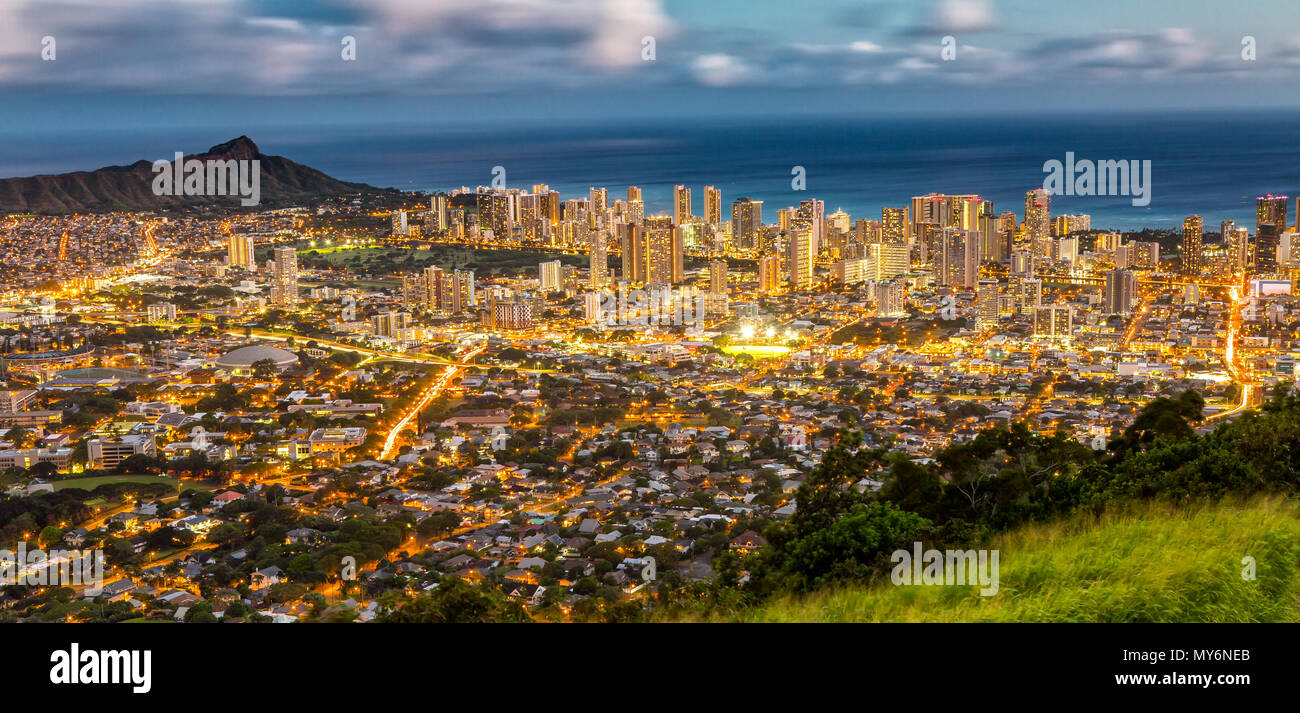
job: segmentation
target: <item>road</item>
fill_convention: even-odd
[[[421,396],[394,426],[390,429],[380,456],[380,460],[386,460],[393,457],[397,439],[400,433],[438,393],[444,389],[450,380],[460,373],[461,368],[457,366],[449,366],[421,395]],[[471,360],[484,350],[482,346],[464,355],[467,360]]]

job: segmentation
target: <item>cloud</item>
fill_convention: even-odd
[[[988,0],[941,0],[931,9],[925,29],[918,28],[918,31],[940,34],[976,33],[991,30],[995,25],[992,3]]]
[[[1030,37],[985,34],[974,45],[965,39],[996,26],[992,0],[937,0],[914,11],[908,2],[855,2],[845,10],[871,31],[855,30],[847,22],[835,32],[793,38],[777,20],[768,31],[725,25],[683,25],[668,15],[663,0],[324,0],[306,5],[287,0],[0,0],[0,90],[19,88],[290,96],[366,94],[490,94],[544,97],[572,89],[637,86],[814,88],[884,85],[923,79],[927,84],[1109,82],[1136,83],[1251,73],[1252,79],[1294,78],[1300,63],[1300,40],[1262,44],[1258,62],[1242,62],[1236,43],[1216,44],[1185,28]],[[942,61],[938,37],[949,33],[959,38],[956,61]],[[57,38],[58,60],[40,61],[41,37]],[[356,62],[342,61],[340,39],[346,35],[356,38]],[[657,61],[642,61],[642,38],[656,38]]]
[[[0,85],[140,90],[170,92],[203,90],[282,94],[344,92],[467,90],[601,81],[606,77],[642,67],[642,38],[650,35],[664,43],[679,32],[659,0],[328,0],[308,9],[280,0],[239,0],[216,2],[179,2],[175,0],[4,0],[0,5]],[[40,62],[41,37],[54,36],[59,54],[55,62]],[[340,41],[346,35],[357,38],[356,62],[343,62]]]
[[[708,54],[697,57],[692,64],[693,73],[699,82],[707,86],[720,87],[732,86],[746,82],[752,76],[752,69],[737,57],[726,54]]]

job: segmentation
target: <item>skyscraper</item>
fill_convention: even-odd
[[[559,260],[544,262],[539,264],[539,289],[543,292],[557,292],[563,290],[561,274],[562,262]]]
[[[907,242],[909,208],[896,208],[882,207],[881,227],[882,241],[890,243],[903,243]]]
[[[890,281],[876,283],[873,296],[876,304],[877,316],[900,316],[905,315],[903,285]]]
[[[776,293],[780,287],[780,258],[774,255],[759,257],[757,267],[758,291],[762,293]]]
[[[600,290],[608,284],[608,261],[606,240],[603,233],[599,231],[592,231],[589,236],[589,284],[592,289]]]
[[[792,290],[806,290],[812,287],[814,279],[814,261],[816,256],[813,232],[811,226],[793,226],[789,238],[787,264],[790,286]]]
[[[273,252],[274,264],[271,289],[273,303],[282,308],[288,310],[296,310],[298,299],[298,270],[296,252],[294,247],[276,247]]]
[[[1026,237],[1031,251],[1037,256],[1043,257],[1047,256],[1047,242],[1050,232],[1050,195],[1045,189],[1039,188],[1027,192],[1025,196],[1025,217]]]
[[[1269,194],[1257,198],[1257,211],[1256,232],[1253,259],[1254,272],[1266,274],[1275,272],[1278,268],[1277,257],[1277,249],[1281,234],[1287,228],[1288,197]]]
[[[742,197],[733,202],[732,211],[732,238],[736,245],[743,249],[752,249],[757,247],[757,235],[763,224],[762,211],[763,201]]]
[[[1104,299],[1105,314],[1129,315],[1137,295],[1137,280],[1133,273],[1127,270],[1117,269],[1106,273]]]
[[[1036,338],[1048,339],[1060,341],[1068,341],[1072,334],[1072,326],[1073,308],[1069,305],[1046,305],[1034,307],[1033,312],[1033,333]]]
[[[449,217],[448,213],[449,205],[449,196],[444,193],[438,193],[432,195],[430,199],[430,214],[426,221],[426,225],[434,231],[445,231],[449,226]]]
[[[1187,275],[1198,275],[1203,267],[1203,221],[1200,215],[1192,215],[1185,218],[1183,225],[1182,248],[1182,272]]]
[[[232,234],[229,239],[228,249],[230,267],[240,267],[247,271],[256,272],[256,263],[253,236],[244,234]]]
[[[709,263],[710,289],[710,293],[717,294],[727,294],[728,290],[728,279],[727,262],[724,260],[714,260]]]
[[[688,221],[692,214],[691,195],[691,190],[682,185],[674,185],[674,209],[673,220],[674,224],[679,226],[684,224]]]
[[[646,280],[645,268],[646,264],[644,237],[644,232],[641,225],[628,223],[621,225],[619,229],[620,247],[622,266],[622,280],[636,284],[643,284]]]
[[[722,208],[721,191],[712,186],[704,186],[704,221],[707,225],[716,227],[722,223]]]
[[[811,249],[814,256],[824,249],[825,245],[824,236],[825,214],[824,201],[817,199],[807,199],[802,201],[792,217],[790,227],[792,232],[805,228],[810,232]]]
[[[645,279],[647,283],[657,282],[669,284],[681,282],[683,270],[683,255],[681,235],[669,216],[654,216],[645,218],[645,235],[646,273]]]
[[[996,325],[999,317],[999,284],[997,279],[980,279],[977,294],[979,321],[984,325]]]

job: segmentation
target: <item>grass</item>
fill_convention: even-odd
[[[129,474],[125,475],[114,475],[96,476],[55,481],[53,483],[55,490],[62,490],[68,488],[81,488],[89,491],[100,485],[111,483],[140,483],[144,484],[165,483],[175,487],[178,491],[182,488],[193,488],[197,490],[211,490],[213,486],[197,481],[185,481],[170,477],[142,474]]]
[[[983,598],[970,586],[893,586],[888,580],[876,586],[847,588],[782,599],[739,613],[739,620],[757,622],[1300,622],[1300,509],[1295,501],[1261,498],[1242,503],[1200,504],[1181,506],[1146,504],[1101,516],[1079,515],[1054,523],[1025,527],[998,538],[991,546],[1000,550],[1000,592]],[[1255,580],[1244,579],[1244,556],[1256,560]]]
[[[728,355],[747,354],[757,359],[779,358],[788,354],[793,350],[789,347],[776,345],[732,345],[721,348],[723,352]]]

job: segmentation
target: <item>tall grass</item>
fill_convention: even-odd
[[[739,614],[740,620],[758,622],[1245,622],[1300,621],[1300,508],[1296,501],[1275,497],[1245,501],[1173,505],[1152,503],[1136,504],[1098,516],[1080,514],[1054,523],[1028,526],[1001,536],[988,546],[1000,550],[1000,592],[990,597],[979,597],[977,586],[894,586],[887,581],[870,587],[846,587],[805,596],[779,599]],[[1255,580],[1243,579],[1243,557],[1255,558]]]

